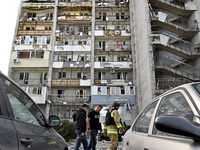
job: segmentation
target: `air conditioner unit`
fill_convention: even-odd
[[[14,62],[15,63],[19,63],[19,59],[14,59],[13,63]]]
[[[115,70],[111,69],[110,72],[111,73],[115,73]]]

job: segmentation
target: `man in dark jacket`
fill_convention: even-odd
[[[88,143],[86,137],[86,113],[88,109],[88,108],[87,104],[83,104],[82,107],[82,109],[78,110],[76,113],[76,130],[75,130],[77,137],[76,145],[75,146],[75,150],[79,150],[80,145],[82,142],[84,150],[88,150]]]

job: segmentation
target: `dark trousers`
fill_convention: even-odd
[[[90,139],[89,148],[87,149],[91,150],[89,149],[95,150],[96,148],[96,136],[98,132],[99,131],[95,129],[91,129],[91,134]]]
[[[83,148],[84,150],[88,150],[88,143],[86,138],[86,134],[85,136],[81,136],[81,131],[79,130],[75,130],[77,139],[75,147],[75,150],[79,150],[79,148],[82,142],[83,146]]]

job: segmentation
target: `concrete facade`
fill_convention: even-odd
[[[194,82],[200,80],[199,70],[200,62],[199,56],[200,48],[199,38],[200,4],[198,0],[189,1],[177,0],[141,0],[137,1],[131,0],[51,0],[44,1],[38,0],[22,0],[17,23],[11,52],[9,72],[9,76],[24,88],[30,95],[41,107],[47,116],[50,114],[56,114],[64,118],[71,119],[74,112],[78,108],[84,103],[90,104],[91,106],[99,104],[106,106],[111,105],[114,101],[120,102],[125,112],[132,115],[128,120],[123,120],[131,124],[138,113],[156,96],[173,87],[189,82]],[[130,107],[124,107],[130,104]]]

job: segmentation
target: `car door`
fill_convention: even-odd
[[[14,126],[17,132],[19,147],[20,150],[26,149],[33,150],[39,149],[46,150],[59,150],[60,142],[57,137],[58,137],[52,128],[47,127],[47,124],[45,120],[44,116],[38,107],[27,94],[11,81],[7,78],[0,76],[0,80],[2,83],[4,89],[2,91],[6,94],[5,99],[7,103],[8,109],[10,113],[10,117],[12,117],[13,123]]]
[[[144,139],[148,138],[148,133],[151,120],[154,113],[154,111],[158,101],[156,100],[147,106],[139,115],[136,119],[132,126],[125,135],[123,141],[123,149],[128,150],[145,150],[144,143],[145,143]]]
[[[17,134],[14,126],[12,121],[10,117],[7,116],[9,116],[4,98],[7,95],[4,95],[2,91],[3,89],[2,85],[0,83],[0,150],[18,150],[18,145]]]
[[[148,138],[144,139],[144,141],[143,145],[145,150],[173,150],[181,149],[182,150],[195,150],[200,149],[200,142],[195,141],[189,138],[177,135],[165,133],[158,130],[156,128],[154,124],[154,120],[153,119],[150,129]],[[155,118],[160,116],[173,115],[178,116],[182,116],[188,120],[192,122],[193,120],[194,115],[197,115],[193,105],[191,101],[187,95],[183,90],[177,90],[172,93],[165,96],[161,99],[159,106],[156,113]]]

